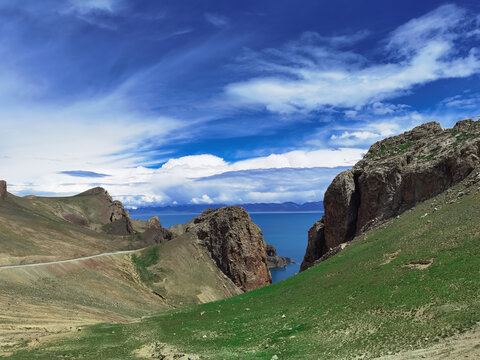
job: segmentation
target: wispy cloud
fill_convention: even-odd
[[[388,38],[387,49],[391,51],[394,55],[401,55],[406,57],[413,56],[431,42],[452,43],[460,37],[468,35],[471,26],[474,25],[475,19],[464,9],[452,4],[448,4],[439,7],[425,15],[411,20],[397,28]]]
[[[226,17],[219,14],[212,13],[208,12],[207,11],[204,15],[206,21],[216,27],[221,28],[225,27],[229,23],[229,19]]]
[[[78,177],[97,178],[101,178],[111,176],[107,174],[98,173],[91,171],[76,170],[72,171],[62,171],[58,173],[68,175],[74,177]]]
[[[390,53],[396,60],[386,63],[378,63],[366,62],[360,55],[353,52],[340,52],[326,48],[314,38],[322,39],[311,34],[296,43],[274,52],[278,58],[272,59],[264,54],[260,64],[263,68],[270,68],[270,76],[254,77],[248,80],[229,84],[224,91],[235,102],[266,107],[269,111],[282,113],[307,112],[325,109],[329,107],[346,108],[359,108],[380,101],[393,98],[406,93],[414,87],[442,79],[467,77],[480,72],[480,60],[477,48],[465,48],[461,41],[468,33],[469,25],[472,21],[464,10],[454,5],[445,5],[424,16],[413,20],[395,30],[389,37],[384,50]]]
[[[449,108],[463,109],[470,110],[474,110],[478,112],[480,111],[480,93],[476,93],[472,94],[465,93],[446,98],[442,102],[442,104]],[[473,115],[477,115],[476,113]]]
[[[356,44],[362,40],[368,37],[371,33],[367,30],[362,30],[352,34],[337,35],[331,36],[322,36],[315,33],[311,33],[311,36],[315,36],[318,40],[326,43],[333,47],[342,47],[351,45]]]
[[[93,11],[103,11],[112,13],[116,11],[122,4],[122,0],[68,0],[71,6],[71,11],[77,11],[82,14],[86,14]]]

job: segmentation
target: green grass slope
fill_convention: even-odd
[[[270,359],[275,355],[280,359],[338,359],[371,358],[410,349],[427,347],[473,327],[480,319],[480,194],[476,186],[467,190],[465,195],[457,199],[458,187],[420,205],[387,224],[364,235],[338,255],[304,272],[284,281],[225,300],[162,313],[131,324],[101,324],[89,327],[74,336],[43,345],[35,349],[16,352],[12,359],[42,358],[123,359],[137,358],[137,349],[147,346],[145,356],[162,358],[162,344],[167,344],[181,352],[196,354],[205,359]],[[160,346],[147,347],[160,341]]]

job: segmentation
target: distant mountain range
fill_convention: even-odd
[[[238,204],[247,210],[247,212],[323,212],[323,201],[317,202],[309,202],[302,204],[298,204],[293,202],[275,203],[260,203]],[[154,212],[158,214],[173,213],[201,213],[207,209],[210,208],[214,209],[226,206],[226,204],[189,204],[187,205],[182,205],[158,207],[149,207],[139,208],[134,210],[135,214],[139,216],[142,212],[149,213]]]

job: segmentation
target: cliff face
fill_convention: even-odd
[[[326,191],[324,199],[325,214],[323,218],[310,229],[308,247],[300,270],[305,270],[330,249],[352,239],[355,235],[368,229],[377,223],[400,214],[420,202],[439,194],[467,177],[473,169],[479,165],[480,149],[480,122],[469,119],[460,121],[451,129],[443,130],[437,122],[426,123],[400,135],[388,138],[374,144],[365,156],[350,170],[340,173],[333,181]]]
[[[305,255],[302,263],[300,268],[300,272],[314,265],[314,262],[322,256],[322,254],[327,253],[328,249],[325,244],[324,229],[324,217],[318,221],[309,229],[308,234],[308,243]]]
[[[271,276],[267,266],[266,245],[261,230],[251,220],[250,215],[242,208],[235,205],[214,210],[209,209],[184,226],[184,231],[188,233],[194,233],[201,243],[209,252],[217,265],[237,286],[246,291],[265,286],[271,284]]]

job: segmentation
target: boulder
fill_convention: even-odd
[[[2,180],[0,180],[0,200],[6,199],[5,198],[7,193],[7,185],[6,181]]]
[[[224,274],[243,290],[247,291],[271,284],[271,276],[267,264],[266,246],[262,232],[258,226],[253,223],[248,213],[242,208],[238,206],[230,206],[214,210],[208,209],[202,214],[186,224],[184,228],[186,232],[195,234],[199,241],[209,252],[212,258]]]
[[[439,123],[434,122],[426,123],[400,135],[384,139],[372,145],[366,155],[351,169],[341,173],[336,177],[326,191],[324,199],[325,214],[321,221],[316,223],[309,232],[309,242],[301,270],[305,270],[330,250],[352,239],[360,233],[385,220],[396,216],[420,202],[435,196],[463,180],[479,165],[480,149],[480,122],[469,119],[460,121],[451,129],[443,130]]]

